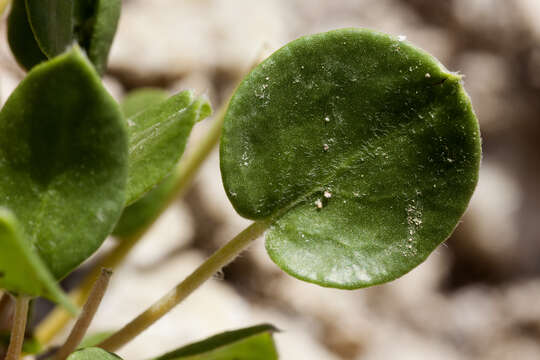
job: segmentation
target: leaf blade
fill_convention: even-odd
[[[15,216],[7,209],[0,207],[0,247],[2,250],[0,254],[0,287],[13,292],[33,296],[43,296],[60,304],[73,314],[77,313],[77,309],[61,289],[45,265],[36,253],[32,250],[31,245],[27,240]]]
[[[29,70],[36,65],[47,60],[47,56],[42,52],[34,36],[27,17],[26,6],[25,0],[13,0],[7,22],[7,33],[9,46],[15,58],[21,67],[27,70]]]
[[[57,279],[61,278],[93,253],[111,231],[123,208],[127,175],[127,130],[118,106],[112,97],[107,93],[94,69],[77,47],[70,51],[33,69],[8,99],[0,115],[0,204],[10,208],[18,217],[40,256]],[[63,101],[59,102],[55,94],[64,94]]]
[[[194,124],[210,115],[210,106],[204,98],[195,98],[191,91],[184,91],[171,97],[166,101],[151,107],[144,111],[138,113],[128,119],[129,143],[129,176],[127,188],[127,198],[126,205],[130,205],[167,176],[182,155],[188,138]]]
[[[71,44],[74,38],[73,29],[73,1],[55,0],[25,0],[28,19],[36,40],[42,52],[51,58],[64,52]]]
[[[465,209],[476,184],[481,153],[478,125],[468,98],[461,86],[458,76],[451,74],[427,53],[394,38],[366,30],[344,29],[297,39],[279,50],[254,70],[242,83],[233,97],[226,116],[220,152],[222,176],[228,196],[236,210],[243,216],[254,219],[273,218],[275,223],[266,234],[266,248],[272,260],[288,273],[303,280],[326,286],[350,289],[374,285],[395,279],[418,265],[451,233]]]
[[[278,357],[272,337],[272,334],[278,330],[271,325],[265,324],[247,328],[221,333],[201,341],[188,345],[159,357],[153,360],[178,360],[182,359],[199,360],[223,360],[230,359],[255,360],[276,360]]]
[[[106,351],[100,348],[92,347],[81,349],[74,352],[67,357],[67,360],[117,360],[121,358],[115,354]]]

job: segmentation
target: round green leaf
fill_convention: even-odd
[[[420,264],[451,233],[464,211],[476,185],[481,154],[478,124],[458,75],[448,72],[434,57],[398,38],[362,29],[343,29],[301,38],[286,45],[253,70],[243,81],[232,98],[226,115],[221,144],[221,169],[225,189],[235,209],[243,216],[254,219],[272,219],[273,223],[266,233],[266,248],[272,260],[291,275],[320,285],[341,288],[360,288],[393,280]]]
[[[106,351],[100,348],[92,347],[83,349],[77,350],[67,357],[67,360],[117,360],[122,358],[112,353]]]
[[[124,206],[127,175],[127,132],[125,122],[117,104],[103,87],[96,71],[77,47],[63,55],[33,68],[8,99],[0,114],[0,203],[14,212],[39,255],[56,278],[61,278],[87,258],[96,250],[111,231],[119,217]]]
[[[27,16],[25,0],[12,0],[11,8],[7,23],[7,35],[10,48],[16,60],[25,70],[29,70],[34,66],[42,62],[47,60],[46,55],[42,52],[37,43],[32,32]]]

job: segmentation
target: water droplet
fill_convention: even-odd
[[[408,38],[404,35],[398,35],[397,38],[399,42],[404,41]]]
[[[332,195],[330,191],[326,190],[324,192],[324,197],[327,198],[327,199],[332,197]]]
[[[318,209],[322,209],[323,205],[323,204],[321,200],[322,199],[317,199],[315,202],[315,204]]]

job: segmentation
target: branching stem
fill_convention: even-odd
[[[245,249],[267,229],[270,223],[265,221],[255,222],[217,251],[184,280],[145,311],[117,332],[97,346],[109,351],[114,352],[137,336],[180,303],[218,271],[230,262]]]

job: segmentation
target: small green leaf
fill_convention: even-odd
[[[60,288],[54,278],[45,265],[34,251],[30,243],[27,239],[15,217],[9,210],[0,207],[0,288],[2,288],[15,293],[33,296],[43,296],[61,304],[73,313],[77,312],[76,308]]]
[[[35,37],[40,48],[44,54],[51,58],[64,52],[71,45],[74,38],[73,29],[73,0],[25,0],[29,22]]]
[[[80,45],[86,49],[89,58],[96,68],[99,74],[103,74],[106,69],[109,52],[115,35],[121,10],[121,0],[80,0],[75,3],[74,18],[75,16],[75,35]]]
[[[168,176],[164,180],[134,203],[125,208],[113,232],[113,235],[124,238],[134,235],[140,230],[151,224],[153,220],[157,217],[164,204],[168,199],[170,193],[173,189],[176,182],[174,178]],[[167,92],[160,89],[147,88],[134,91],[126,96],[121,104],[124,115],[127,117],[134,115],[144,110],[148,107],[162,102],[166,100],[168,96]]]
[[[164,90],[157,88],[142,88],[133,91],[126,95],[121,103],[121,108],[126,118],[131,117],[153,105],[155,105],[164,102],[169,96],[168,92]]]
[[[406,273],[422,262],[453,230],[464,211],[476,185],[481,154],[478,124],[459,76],[449,72],[432,56],[400,39],[362,29],[343,29],[297,39],[277,51],[248,75],[233,96],[226,115],[221,143],[221,168],[224,185],[230,201],[241,215],[254,219],[271,219],[273,224],[266,233],[266,248],[271,258],[285,271],[298,278],[324,286],[353,289],[390,281]]]
[[[85,336],[84,338],[79,345],[77,349],[81,349],[95,346],[102,342],[104,340],[111,336],[114,332],[115,331],[102,331]]]
[[[100,348],[93,347],[77,350],[67,357],[67,360],[117,360],[122,358],[112,353],[106,351]]]
[[[273,326],[265,324],[233,331],[225,332],[186,346],[154,359],[157,360],[227,360],[233,359],[242,360],[275,360],[279,358],[275,346],[272,334],[277,330]]]
[[[171,97],[165,101],[151,107],[128,118],[129,142],[129,176],[127,190],[127,205],[131,204],[165,178],[178,161],[184,150],[189,135],[194,124],[208,116],[211,111],[210,106],[204,98],[195,98],[191,91],[185,91]]]
[[[19,65],[26,70],[29,70],[36,65],[47,60],[47,58],[40,49],[37,42],[34,37],[27,16],[25,0],[13,0],[12,3],[10,13],[7,22],[7,35],[10,48]]]
[[[66,53],[32,69],[8,99],[0,114],[0,204],[14,212],[36,250],[56,279],[60,279],[92,254],[102,243],[120,216],[125,200],[125,189],[127,177],[127,129],[118,105],[103,87],[96,71],[77,47]]]

